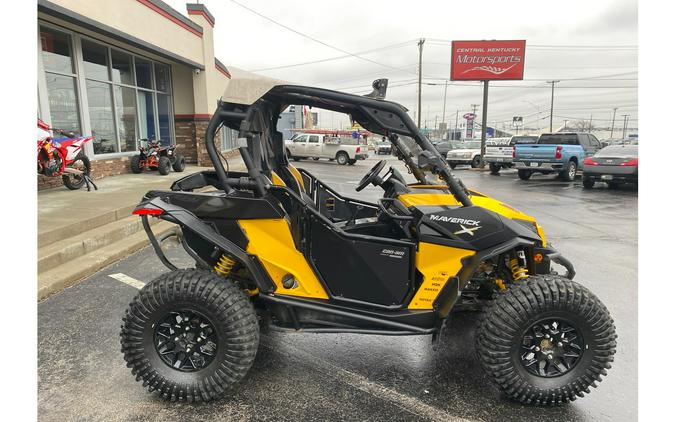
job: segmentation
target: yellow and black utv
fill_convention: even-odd
[[[535,219],[499,201],[464,187],[431,143],[422,135],[401,105],[384,100],[386,80],[375,81],[373,93],[361,96],[253,77],[233,77],[208,126],[204,140],[215,170],[195,173],[174,182],[170,191],[149,191],[133,213],[140,215],[157,255],[170,270],[149,283],[135,296],[123,319],[121,338],[123,356],[138,381],[167,400],[206,401],[219,397],[243,378],[254,362],[261,328],[318,333],[354,333],[388,335],[430,335],[435,342],[453,310],[477,305],[482,311],[476,334],[477,356],[487,374],[508,397],[526,403],[550,405],[568,402],[588,392],[610,368],[616,346],[615,327],[606,307],[588,289],[573,281],[573,266],[549,245]],[[370,184],[381,187],[383,196],[375,203],[344,197],[306,171],[290,165],[277,124],[280,113],[290,105],[304,105],[348,114],[365,129],[390,139],[397,156],[417,181],[409,184],[393,166],[382,175],[386,162],[380,160],[360,181],[357,192]],[[178,225],[181,243],[195,262],[195,269],[177,269],[164,254],[149,225],[149,215]],[[238,131],[241,155],[248,172],[226,172],[213,141],[222,125]],[[565,277],[550,270],[552,260],[567,268]]]

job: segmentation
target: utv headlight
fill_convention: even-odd
[[[516,222],[521,225],[525,227],[534,233],[540,238],[542,242],[542,246],[546,246],[546,240],[544,232],[542,227],[538,225],[535,221],[530,221],[518,219],[512,219],[512,221]]]

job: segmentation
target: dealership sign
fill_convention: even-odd
[[[525,40],[514,40],[510,41],[452,41],[452,57],[451,80],[522,80],[524,71]]]

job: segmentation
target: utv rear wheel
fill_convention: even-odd
[[[339,165],[345,165],[348,163],[349,159],[347,153],[343,152],[338,152],[336,156],[336,160]]]
[[[532,172],[528,170],[518,170],[518,177],[522,180],[529,180],[532,174]]]
[[[616,337],[614,323],[608,311],[595,295],[579,284],[561,276],[531,276],[526,282],[518,284],[500,293],[485,309],[478,324],[476,342],[478,357],[488,376],[506,396],[523,403],[542,405],[556,405],[569,402],[590,392],[589,387],[595,387],[611,366],[616,349]]]
[[[258,348],[259,334],[258,321],[254,310],[247,296],[229,280],[205,270],[188,269],[175,271],[162,275],[142,288],[130,304],[125,315],[120,335],[123,355],[128,367],[150,392],[156,391],[162,399],[173,401],[209,401],[220,397],[243,378],[253,363]]]
[[[500,174],[499,173],[501,169],[501,165],[494,163],[490,163],[489,165],[490,173],[494,175]]]
[[[157,166],[158,172],[162,175],[166,175],[169,173],[171,164],[169,158],[164,156],[163,156],[159,158],[158,163],[158,168]]]
[[[185,168],[185,158],[181,155],[176,155],[173,162],[172,167],[175,172],[183,172]]]
[[[70,190],[78,190],[83,186],[85,182],[84,175],[90,176],[91,172],[91,163],[88,157],[84,154],[80,154],[73,162],[70,167],[80,170],[83,174],[79,175],[71,174],[63,174],[62,177],[63,184]]]
[[[130,164],[131,169],[133,173],[137,174],[141,173],[143,169],[140,164],[141,159],[141,155],[136,155],[131,157]]]

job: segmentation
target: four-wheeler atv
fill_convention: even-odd
[[[157,170],[162,175],[167,175],[172,167],[175,172],[182,172],[185,167],[185,160],[183,156],[176,153],[176,145],[163,146],[159,141],[152,137],[149,139],[141,139],[140,142],[139,154],[132,157],[130,163],[132,172],[137,174],[148,168],[152,170]]]
[[[205,142],[215,170],[195,173],[174,182],[170,191],[149,191],[136,209],[158,256],[171,271],[144,285],[124,315],[121,333],[122,353],[135,378],[167,400],[206,401],[219,397],[245,377],[255,358],[261,327],[284,331],[402,335],[430,335],[436,342],[451,312],[473,304],[482,310],[476,333],[477,356],[488,376],[509,397],[524,403],[551,405],[568,402],[590,391],[611,366],[616,347],[615,327],[606,306],[582,284],[572,281],[575,269],[550,244],[535,219],[493,198],[466,188],[451,172],[449,166],[400,105],[385,100],[382,80],[376,81],[374,93],[362,96],[262,79],[233,77],[207,128]],[[393,166],[382,174],[387,162],[381,160],[362,178],[356,190],[372,185],[381,187],[384,196],[375,203],[344,197],[306,171],[294,168],[285,154],[282,134],[275,128],[280,114],[291,103],[346,113],[367,130],[387,137],[417,182],[409,184]],[[178,234],[186,252],[195,259],[195,269],[177,269],[164,254],[149,225],[148,217],[156,217],[179,225]],[[237,130],[247,145],[239,148],[248,172],[225,172],[213,142],[221,125]],[[552,260],[567,269],[564,277],[551,270]]]

